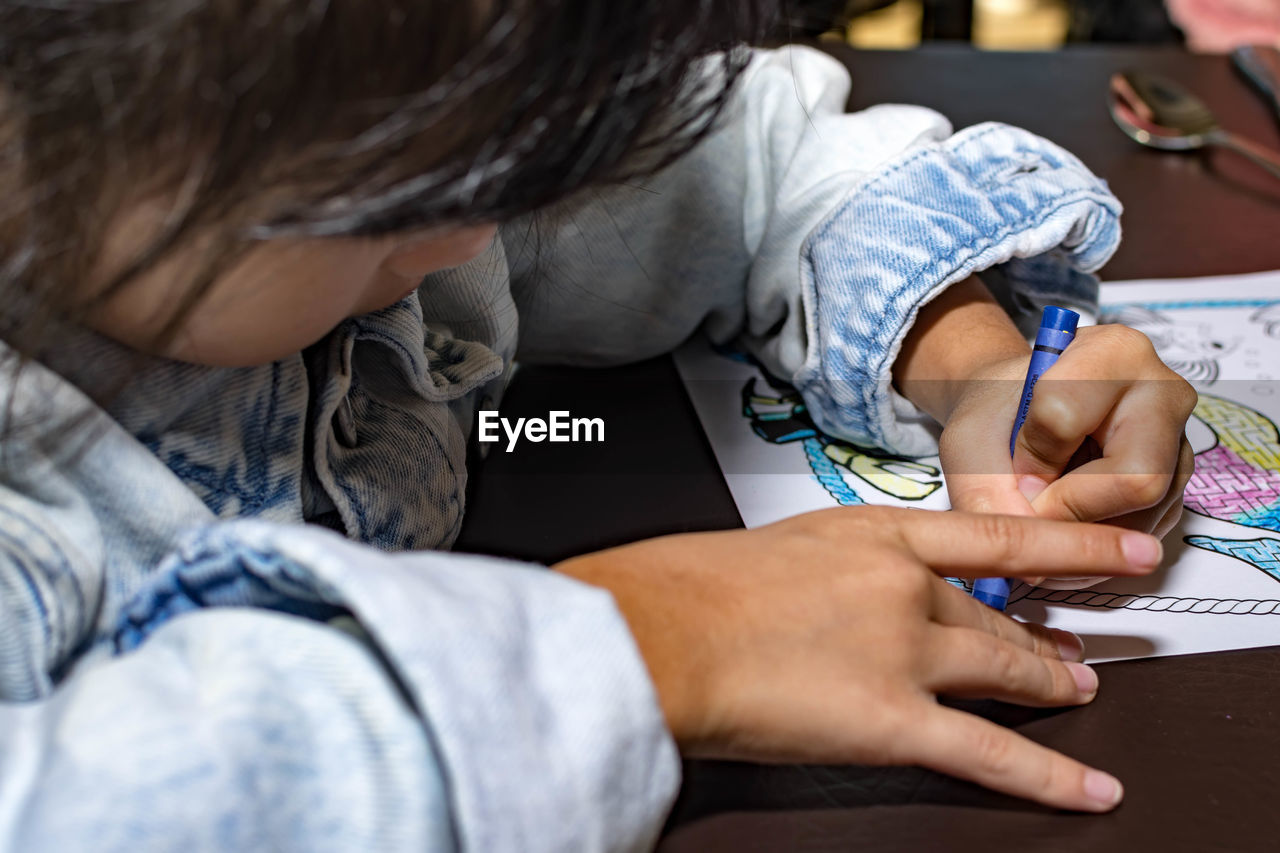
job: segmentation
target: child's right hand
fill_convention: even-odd
[[[1097,692],[1097,675],[1083,663],[1080,640],[1069,633],[1023,624],[984,606],[944,580],[943,576],[1110,575],[1146,575],[1158,565],[1162,546],[1150,535],[1109,526],[965,513],[864,507],[807,514],[755,530],[669,536],[575,558],[557,565],[556,570],[612,592],[633,633],[655,683],[668,724],[686,754],[762,761],[921,765],[1054,807],[1103,812],[1117,805],[1123,793],[1118,781],[984,719],[937,704],[936,697],[990,698],[1042,707],[1089,703]]]

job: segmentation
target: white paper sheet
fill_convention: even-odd
[[[1280,644],[1280,390],[1280,272],[1231,277],[1116,283],[1103,285],[1103,321],[1123,321],[1148,333],[1165,361],[1194,384],[1202,397],[1187,432],[1197,454],[1197,470],[1187,490],[1183,522],[1166,540],[1166,563],[1153,577],[1111,581],[1085,591],[1067,592],[1014,586],[1009,613],[1073,631],[1084,637],[1090,661],[1192,653]],[[676,361],[745,524],[752,527],[832,505],[883,504],[942,510],[949,506],[936,458],[890,461],[813,432],[784,389],[773,388],[756,366],[714,352],[699,341],[678,352]]]

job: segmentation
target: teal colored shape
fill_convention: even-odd
[[[833,462],[826,456],[822,443],[813,437],[802,442],[807,460],[817,480],[840,506],[860,506],[866,503],[848,484]]]
[[[1249,564],[1266,573],[1274,579],[1280,582],[1280,540],[1268,538],[1241,540],[1229,540],[1206,536],[1188,536],[1183,539],[1188,545],[1225,555]]]

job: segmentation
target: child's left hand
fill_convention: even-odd
[[[1001,360],[984,368],[982,374],[966,384],[949,418],[941,440],[941,455],[953,507],[964,510],[1035,516],[1059,520],[1102,521],[1164,537],[1176,524],[1181,516],[1183,490],[1193,470],[1194,458],[1183,431],[1198,398],[1193,387],[1162,363],[1145,335],[1121,325],[1081,328],[1076,339],[1036,387],[1031,406],[1010,459],[1009,438],[1030,356]]]
[[[1037,385],[1029,413],[1010,458],[1009,440],[1030,357],[1030,348],[980,283],[974,280],[957,286],[925,309],[905,347],[896,375],[903,390],[945,425],[939,449],[952,507],[965,511],[1108,523],[1164,537],[1181,517],[1183,490],[1194,468],[1193,453],[1183,431],[1197,400],[1195,389],[1162,362],[1146,336],[1125,326],[1086,327]]]

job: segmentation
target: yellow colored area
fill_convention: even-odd
[[[1280,438],[1275,424],[1258,412],[1235,402],[1202,393],[1193,414],[1210,427],[1217,436],[1220,443],[1250,464],[1262,470],[1280,471]]]
[[[935,467],[909,459],[893,458],[879,458],[868,455],[848,445],[833,443],[824,447],[824,452],[833,462],[844,467],[881,492],[903,500],[921,500],[939,489],[942,485],[939,479],[941,472]],[[922,482],[904,475],[893,469],[919,473],[933,479]]]
[[[1063,44],[1070,24],[1068,0],[976,0],[973,39],[978,47],[991,50],[1042,50],[1055,49]],[[848,42],[854,46],[869,49],[906,49],[919,45],[923,12],[922,0],[900,0],[884,9],[858,17],[848,27]]]

